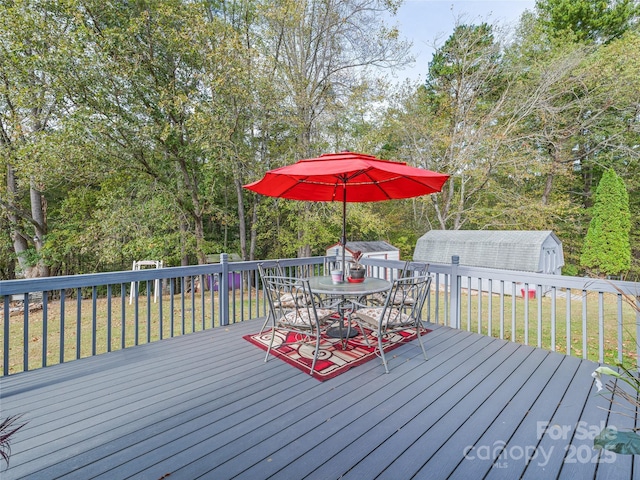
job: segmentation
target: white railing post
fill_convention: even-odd
[[[461,301],[460,303],[461,289],[461,280],[458,273],[459,261],[459,256],[455,255],[452,257],[450,281],[450,325],[453,328],[460,328],[460,309]]]

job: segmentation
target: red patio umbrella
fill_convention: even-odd
[[[449,175],[409,166],[406,163],[379,159],[373,156],[352,152],[341,152],[321,155],[316,158],[300,160],[294,164],[278,168],[268,171],[262,179],[243,187],[263,195],[295,200],[328,202],[340,200],[343,204],[343,224],[341,241],[344,267],[344,252],[346,241],[346,202],[371,202],[395,199],[404,199],[440,192]]]

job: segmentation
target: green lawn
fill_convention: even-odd
[[[485,293],[479,297],[475,292],[469,297],[463,290],[461,310],[461,328],[487,335],[489,331],[489,319],[491,319],[491,332],[492,336],[553,350],[552,345],[555,344],[555,352],[567,353],[567,299],[558,295],[555,304],[555,316],[551,297],[541,297],[540,307],[537,299],[524,299],[520,296],[504,296],[504,302],[501,307],[499,295],[493,295],[491,299],[491,310],[489,306],[489,296]],[[586,338],[586,358],[598,361],[598,342],[600,307],[599,295],[594,293],[586,296],[586,331],[583,332],[583,297],[574,297],[569,301],[570,313],[570,327],[569,325],[571,355],[583,358],[584,349],[583,337]],[[618,304],[617,295],[605,294],[602,301],[602,312],[604,332],[604,362],[614,365],[618,362],[617,342],[618,330],[617,320]],[[623,319],[623,362],[628,368],[636,365],[636,312],[632,307],[623,301],[621,306]],[[440,324],[444,316],[444,305],[441,297],[439,306]],[[552,325],[555,325],[555,341],[552,341]],[[538,339],[538,325],[539,321],[541,326],[540,337]],[[501,311],[504,320],[501,327]]]
[[[122,297],[111,297],[111,339],[109,343],[107,316],[108,303],[106,298],[96,299],[95,340],[93,336],[93,305],[91,299],[84,299],[81,303],[80,324],[78,329],[77,303],[75,299],[66,299],[64,307],[64,361],[91,356],[95,347],[95,354],[107,353],[110,342],[111,350],[121,349],[123,343],[127,347],[160,340],[160,303],[148,302],[146,296],[141,296],[138,301],[139,325],[135,325],[135,304],[129,305],[129,297],[124,298],[124,336],[123,332]],[[181,295],[175,295],[172,304],[170,295],[162,296],[162,339],[220,326],[218,295],[214,295],[213,312],[212,317],[211,295],[207,290],[204,301],[204,321],[202,317],[202,294],[185,295],[183,308]],[[10,331],[9,372],[13,374],[24,370],[23,353],[24,336],[23,313],[16,313],[10,316]],[[29,370],[42,367],[43,345],[43,310],[29,312],[28,346],[29,352]],[[47,325],[47,347],[46,360],[48,366],[60,362],[60,301],[50,301],[48,306]],[[256,311],[256,292],[252,290],[250,303],[246,293],[243,301],[237,293],[235,317],[229,320],[238,322],[249,317],[261,316],[264,305],[260,290],[260,312]],[[147,323],[147,309],[149,305],[151,312]],[[78,331],[80,338],[80,348],[77,347]],[[240,310],[241,301],[245,311]],[[0,366],[3,361],[3,354],[0,358]],[[173,323],[170,317],[173,310]]]

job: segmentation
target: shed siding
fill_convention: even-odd
[[[460,264],[472,266],[532,272],[539,272],[560,274],[562,265],[564,265],[562,244],[552,231],[456,231],[433,230],[424,235],[418,240],[414,253],[414,260],[435,263],[449,263],[452,256],[457,255],[460,259]]]

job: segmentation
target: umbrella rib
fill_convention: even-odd
[[[371,179],[371,185],[375,185],[384,195],[388,200],[392,199],[382,186],[379,184],[388,181],[396,180],[394,179],[398,177],[394,177],[393,179],[389,179],[382,182],[374,181],[367,172],[363,172],[364,175]]]
[[[244,186],[256,192],[271,196],[301,200],[332,201],[353,201],[364,202],[408,198],[437,192],[449,176],[408,166],[404,162],[374,161],[375,157],[343,151],[340,155],[324,155],[316,159],[306,159],[288,167],[281,167],[267,173],[263,180]],[[325,160],[325,156],[327,161],[326,165],[319,161],[314,166],[312,160]],[[348,162],[353,157],[354,163]]]
[[[395,199],[389,195],[382,187],[383,184],[394,181],[400,178],[402,178],[406,180],[417,184],[422,186],[426,186],[423,183],[418,181],[414,178],[403,175],[398,175],[392,178],[386,179],[379,181],[372,179],[366,172],[362,172],[367,175],[367,177],[371,179],[371,182],[363,182],[360,184],[365,184],[374,185],[379,188],[380,191],[390,200]]]
[[[391,197],[388,192],[384,189],[384,184],[392,182],[399,178],[403,178],[414,183],[425,186],[423,183],[419,182],[414,179],[400,175],[391,178],[379,180],[374,180],[364,171],[359,171],[358,175],[362,174],[366,175],[369,181],[348,182],[348,178],[352,178],[356,175],[349,177],[334,177],[338,180],[342,180],[339,182],[329,182],[316,180],[312,180],[308,178],[299,178],[296,180],[298,184],[302,184],[333,187],[333,192],[332,197],[335,202],[337,195],[337,189],[340,185],[345,191],[350,187],[363,186],[372,186],[377,188],[387,200],[392,200],[396,197]],[[293,184],[284,190],[279,192],[277,196],[280,197],[286,197],[288,192],[295,189],[297,185]],[[344,199],[340,199],[340,201],[345,201]]]

